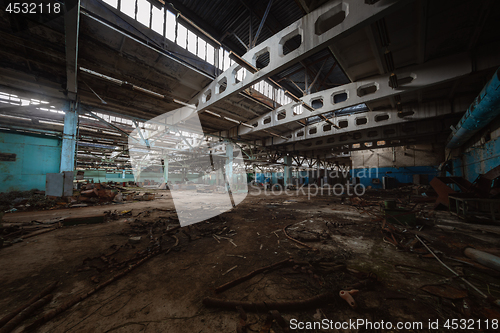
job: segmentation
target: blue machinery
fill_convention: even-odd
[[[451,149],[457,148],[461,146],[471,138],[476,133],[481,129],[486,126],[496,117],[500,114],[500,67],[495,73],[492,78],[485,86],[469,107],[464,115],[457,125],[450,137],[446,148]]]

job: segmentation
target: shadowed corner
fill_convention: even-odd
[[[65,16],[66,28],[73,25],[78,24],[80,11],[81,0],[44,0],[18,1],[2,0],[0,3],[0,10],[9,14],[8,17],[11,33],[16,34],[21,34],[26,31],[34,28],[38,25],[46,25],[62,16]]]

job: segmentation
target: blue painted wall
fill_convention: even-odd
[[[500,138],[498,137],[487,142],[483,145],[472,147],[462,154],[461,157],[453,160],[453,172],[455,176],[461,176],[472,182],[477,178],[479,174],[483,174],[500,165]]]
[[[435,176],[439,176],[438,166],[409,166],[407,167],[401,167],[397,168],[393,167],[375,168],[360,168],[351,170],[351,177],[360,177],[360,183],[366,186],[371,186],[375,189],[379,189],[383,188],[382,177],[389,177],[396,178],[398,183],[413,183],[413,175],[423,174],[428,175],[428,181],[431,181]],[[379,184],[374,184],[372,179],[378,179],[380,180]]]
[[[0,192],[21,191],[25,191],[34,189],[45,190],[46,173],[58,173],[60,170],[61,140],[59,138],[33,135],[4,132],[0,131],[0,153],[16,154],[16,161],[0,161]]]
[[[283,179],[283,172],[272,172],[274,173],[269,172],[267,173],[256,173],[256,177],[255,181],[260,183],[264,183],[269,182],[272,184],[276,184],[278,181],[278,179]],[[293,170],[292,175],[293,179],[298,177],[302,180],[298,182],[301,186],[302,184],[307,185],[309,180],[307,171],[302,171],[298,172],[294,171]]]
[[[263,174],[265,173],[256,173],[255,181],[261,183],[265,183],[266,181],[270,181],[271,177],[271,174],[269,173]]]

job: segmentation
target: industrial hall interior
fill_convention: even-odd
[[[171,333],[254,332],[500,332],[500,14],[499,0],[1,0],[0,9],[0,332],[167,332]]]

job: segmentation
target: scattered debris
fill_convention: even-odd
[[[438,261],[440,263],[451,272],[456,276],[460,278],[462,281],[466,283],[471,287],[480,295],[485,298],[489,298],[475,286],[469,282],[464,278],[453,270],[440,260],[434,252],[420,239],[418,235],[415,236],[424,246]]]
[[[114,197],[113,202],[118,203],[122,203],[124,201],[123,196],[123,195],[121,192],[119,193]]]
[[[38,294],[29,300],[29,301],[0,319],[0,328],[2,327],[8,322],[15,317],[21,312],[42,298],[50,294],[57,287],[58,283],[59,282],[54,282],[45,288]]]
[[[461,299],[467,297],[468,295],[467,291],[455,288],[451,286],[446,284],[441,284],[443,285],[430,285],[422,286],[421,289],[427,292],[436,296],[442,297],[450,299]]]
[[[36,310],[43,307],[51,301],[54,295],[50,294],[38,300],[32,304],[25,308],[18,314],[4,325],[0,330],[0,333],[8,333],[12,331],[21,323],[26,319],[30,317]]]
[[[493,269],[497,271],[500,271],[500,257],[481,251],[472,248],[469,248],[465,249],[464,254],[468,257],[485,266]]]
[[[222,273],[222,277],[223,276],[227,274],[238,267],[236,264],[235,266],[234,266],[226,271],[227,272]]]
[[[239,312],[239,320],[237,328],[237,333],[242,333],[247,332],[247,326],[246,319],[247,321],[247,316],[245,312],[241,306],[237,307],[237,311]]]
[[[63,225],[66,226],[84,224],[91,224],[104,223],[106,218],[106,214],[92,214],[94,215],[82,216],[72,217],[68,217],[63,220]]]
[[[234,310],[239,306],[246,311],[259,312],[266,312],[270,310],[289,311],[309,310],[324,306],[334,301],[334,295],[330,293],[326,293],[308,299],[292,301],[264,301],[260,302],[238,301],[231,301],[208,297],[203,300],[203,304],[208,307],[215,307],[230,310]]]
[[[283,231],[284,233],[287,238],[297,243],[298,244],[308,248],[314,251],[318,251],[319,250],[313,247],[303,243],[291,237],[287,234],[286,229],[292,225],[289,225],[285,227],[284,226]]]
[[[253,271],[248,274],[237,279],[220,286],[215,289],[215,293],[220,293],[241,283],[248,280],[257,275],[261,273],[272,269],[278,267],[282,265],[294,263],[291,259],[287,259],[276,263]]]
[[[140,243],[141,239],[141,236],[137,236],[135,237],[130,237],[128,241],[130,242],[128,243],[135,244]]]
[[[358,290],[354,289],[349,291],[341,290],[339,293],[340,297],[346,301],[351,307],[351,308],[355,309],[357,306],[357,305],[353,297],[351,297],[355,295],[360,291]]]
[[[167,254],[179,244],[178,238],[172,235],[171,237],[175,239],[175,245],[163,250],[161,244],[156,245],[141,259],[135,263],[130,265],[123,271],[115,275],[104,282],[96,286],[96,287],[85,293],[80,294],[69,301],[52,310],[46,312],[38,319],[26,328],[25,329],[28,333],[35,330],[42,325],[73,306],[89,297],[113,282],[119,279],[138,267],[150,259],[162,253]],[[168,234],[177,229],[177,227],[165,232]]]

